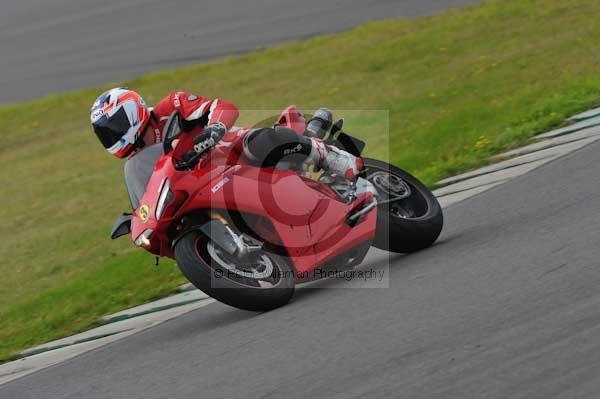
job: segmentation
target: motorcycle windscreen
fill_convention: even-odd
[[[126,186],[133,209],[137,209],[144,194],[148,183],[153,172],[156,163],[163,153],[163,146],[159,143],[145,148],[126,161],[124,169]]]

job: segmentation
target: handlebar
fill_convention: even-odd
[[[204,146],[195,145],[194,149],[184,154],[183,159],[176,161],[175,166],[176,170],[187,170],[191,169],[197,165],[198,161],[212,149],[217,144],[212,138],[206,141]]]

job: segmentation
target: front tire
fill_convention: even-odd
[[[441,207],[433,193],[415,177],[397,167],[378,160],[363,158],[367,179],[373,183],[379,191],[383,190],[382,185],[387,185],[389,190],[393,189],[394,185],[399,186],[401,191],[408,187],[411,196],[395,202],[378,206],[377,231],[373,246],[387,251],[399,253],[411,253],[431,246],[437,239],[441,233],[443,226],[443,215]],[[386,175],[390,176],[386,184]]]
[[[287,304],[294,294],[295,280],[295,271],[286,259],[278,255],[266,252],[260,254],[259,260],[268,264],[262,269],[269,268],[263,276],[239,269],[239,275],[230,259],[227,259],[211,241],[200,232],[192,231],[180,239],[175,246],[175,257],[180,270],[191,283],[206,294],[228,305],[249,311],[268,311]]]

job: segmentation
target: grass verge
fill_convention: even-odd
[[[285,45],[239,57],[145,76],[123,83],[140,91],[151,104],[173,89],[183,89],[236,102],[243,109],[280,109],[293,102],[309,111],[323,104],[334,109],[389,109],[391,161],[407,169],[430,184],[443,177],[481,165],[491,154],[520,144],[537,132],[559,124],[566,116],[596,104],[600,96],[600,26],[595,19],[599,8],[596,0],[502,0],[425,18],[371,23],[343,33]],[[0,107],[0,161],[2,196],[0,236],[1,273],[0,292],[0,360],[9,358],[22,349],[92,327],[101,315],[171,293],[184,280],[170,261],[154,268],[151,256],[135,251],[127,241],[108,242],[108,232],[114,217],[129,206],[122,181],[122,163],[110,158],[101,148],[88,127],[88,109],[102,87],[53,96],[28,103]],[[378,123],[348,127],[371,142],[376,141]],[[370,149],[374,155],[388,150],[381,144]]]

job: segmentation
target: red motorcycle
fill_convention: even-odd
[[[327,174],[312,179],[299,165],[280,165],[276,168],[260,168],[233,154],[230,143],[224,140],[208,151],[189,157],[195,135],[181,132],[178,115],[174,114],[166,125],[162,152],[139,204],[133,214],[124,214],[115,223],[111,237],[115,238],[131,233],[134,244],[158,256],[173,258],[187,279],[206,294],[229,305],[247,310],[264,311],[284,305],[293,297],[295,284],[314,280],[337,271],[346,271],[360,264],[371,246],[397,253],[410,253],[433,245],[442,230],[443,218],[441,207],[432,193],[420,182],[405,171],[381,161],[364,158],[365,169],[355,182]],[[360,157],[365,143],[343,132],[343,120],[338,120],[328,133],[327,142]],[[291,128],[301,135],[306,131],[306,120],[293,105],[284,111],[276,123]]]

